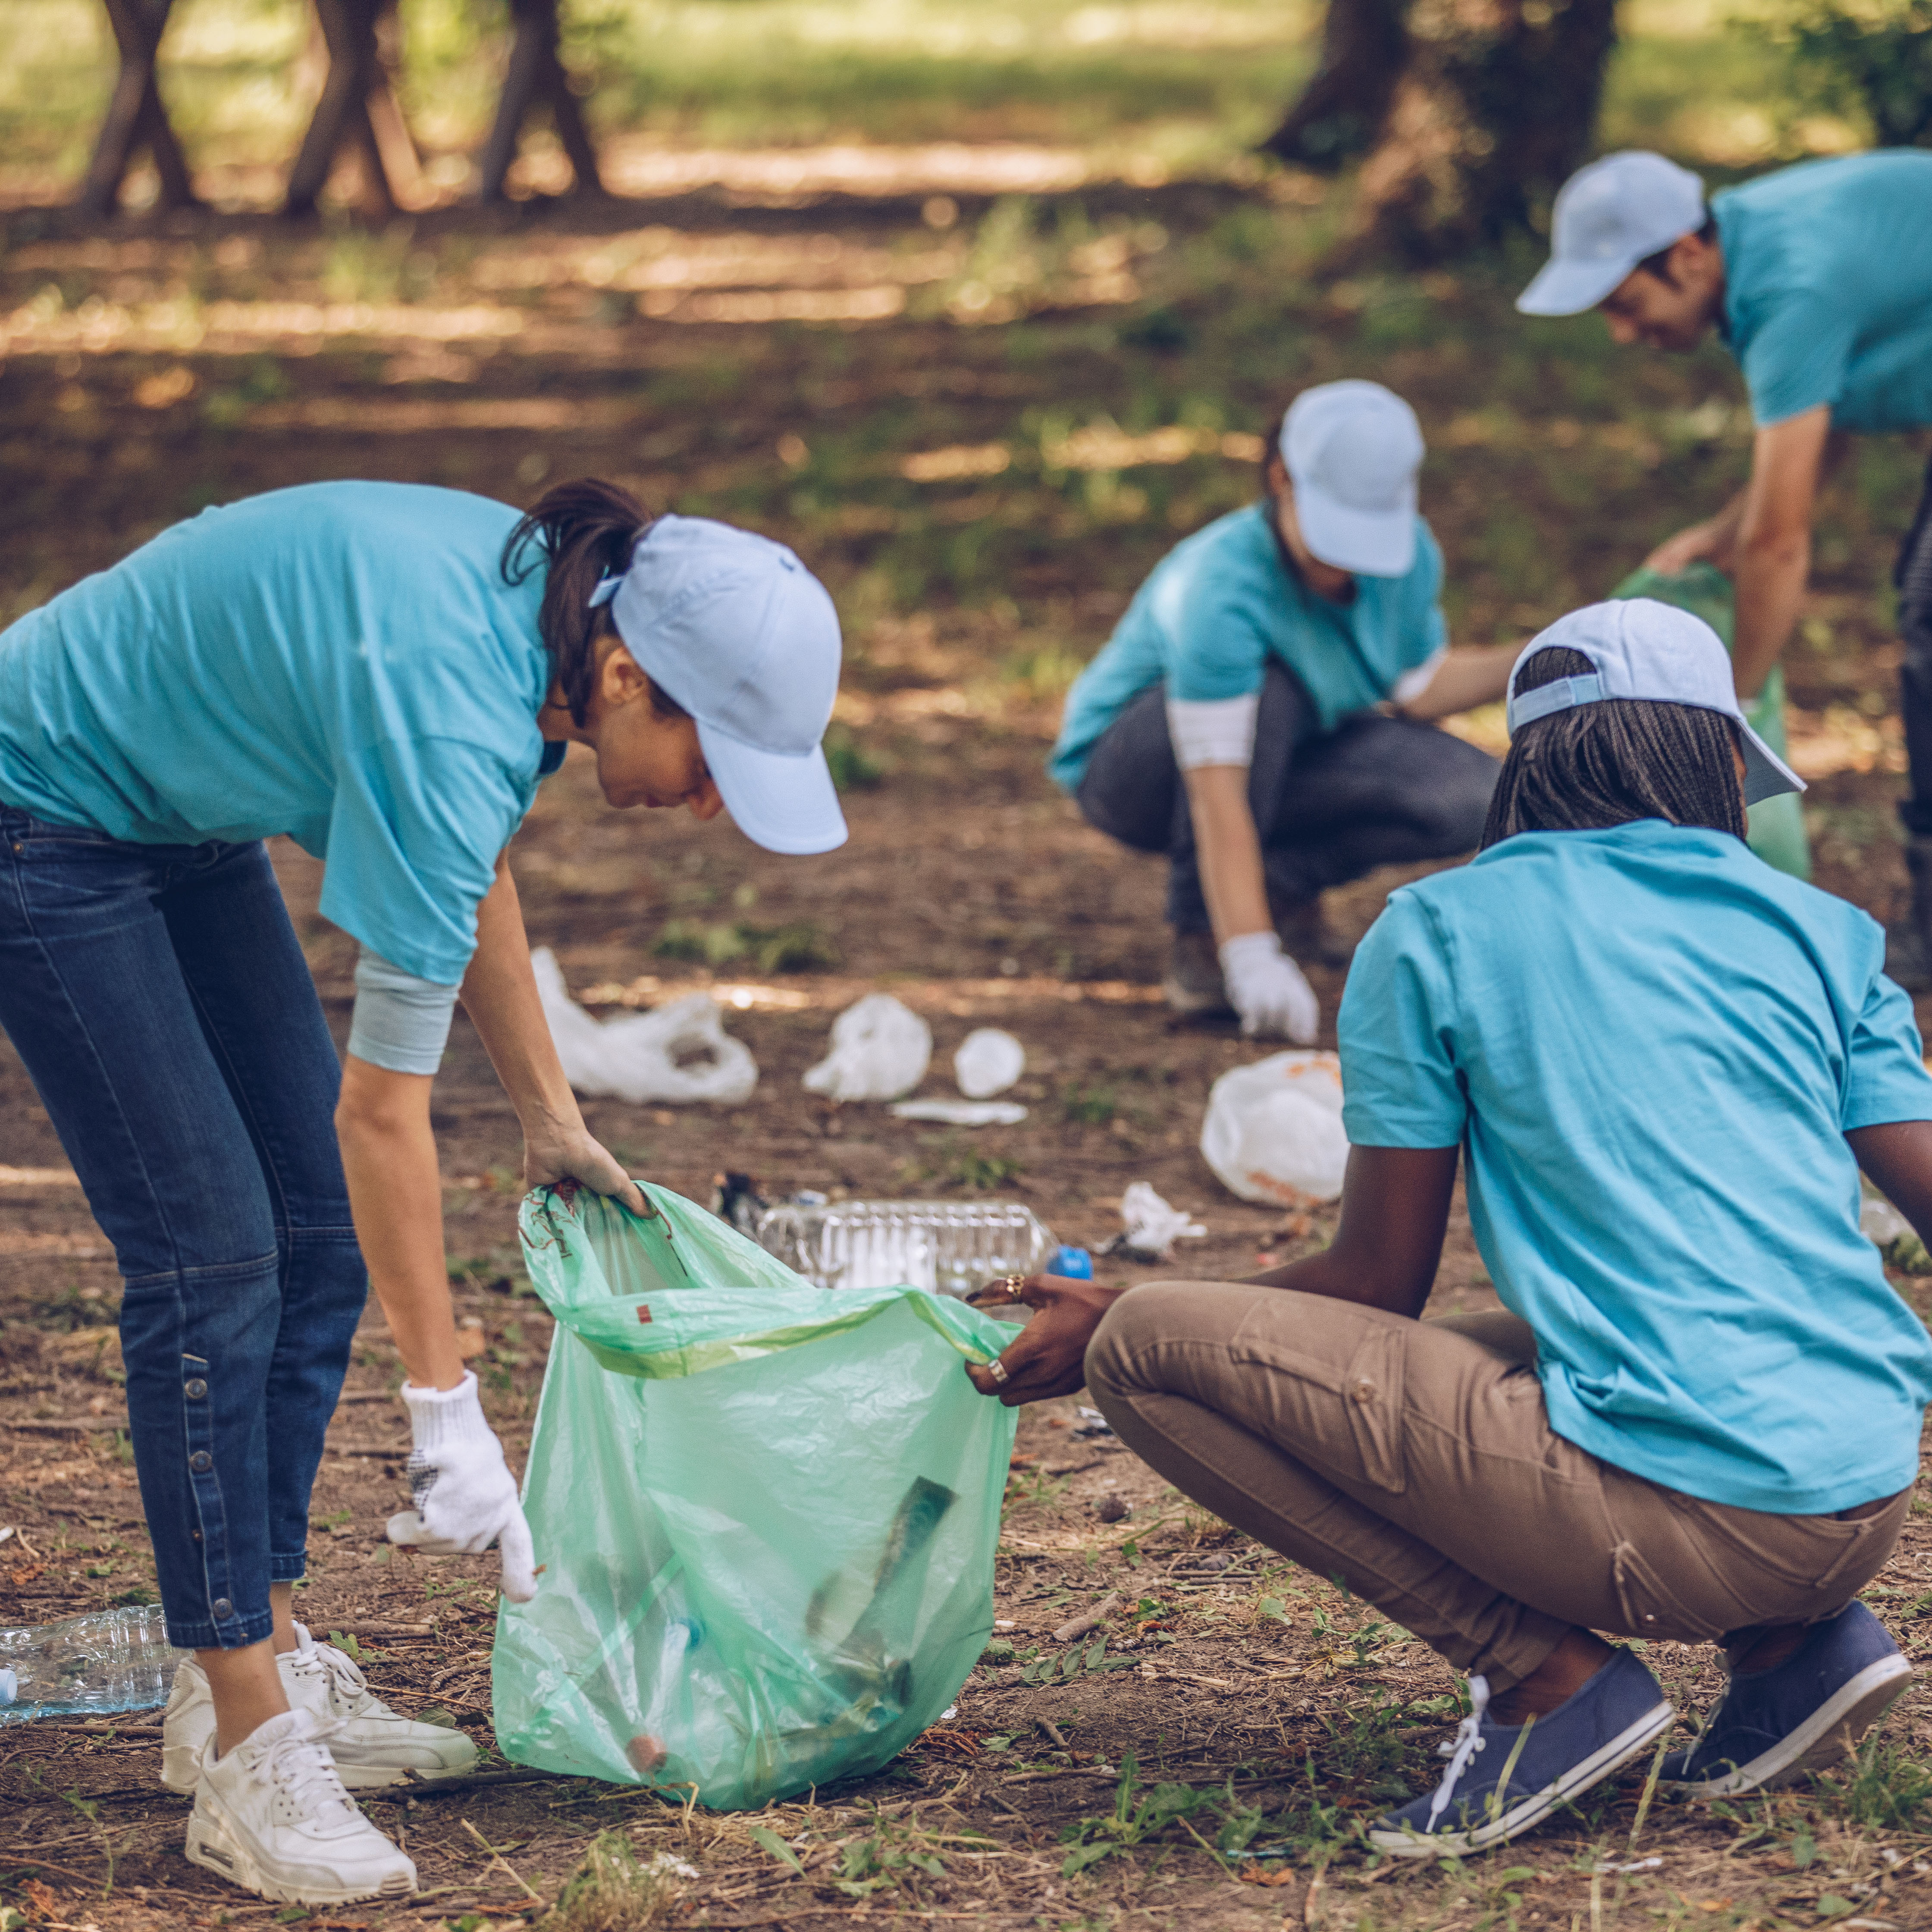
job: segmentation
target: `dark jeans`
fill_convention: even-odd
[[[1250,778],[1250,802],[1262,845],[1268,898],[1278,914],[1382,865],[1448,857],[1473,850],[1479,842],[1499,767],[1486,752],[1427,724],[1373,713],[1358,714],[1323,734],[1313,703],[1300,680],[1277,662],[1269,664],[1261,695]],[[1136,850],[1166,854],[1170,866],[1167,921],[1179,933],[1209,930],[1189,802],[1168,738],[1164,688],[1153,686],[1127,705],[1098,742],[1076,796],[1084,817],[1098,830]]]
[[[1910,793],[1898,809],[1905,828],[1915,836],[1932,836],[1932,466],[1929,466],[1914,522],[1898,557],[1894,579],[1899,593],[1898,624],[1904,648],[1900,671],[1901,706],[1910,766]]]
[[[238,1648],[270,1635],[269,1586],[304,1574],[308,1498],[368,1288],[333,1130],[340,1064],[265,850],[259,843],[181,847],[134,844],[0,806],[0,1018],[38,1088],[124,1278],[121,1329],[132,1440],[170,1642],[181,1648]]]

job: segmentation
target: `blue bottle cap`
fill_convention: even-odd
[[[1056,1250],[1046,1272],[1064,1278],[1091,1280],[1094,1277],[1091,1255],[1084,1247],[1063,1245]]]

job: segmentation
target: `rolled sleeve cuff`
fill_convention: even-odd
[[[1168,699],[1166,709],[1170,739],[1177,764],[1184,772],[1211,766],[1247,766],[1251,764],[1258,710],[1258,692],[1225,700],[1203,701]]]
[[[356,1058],[386,1070],[412,1075],[434,1075],[440,1066],[459,992],[458,986],[442,985],[403,972],[364,946],[359,953],[355,974],[357,990],[347,1051]]]

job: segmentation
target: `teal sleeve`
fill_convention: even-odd
[[[1756,424],[1762,429],[1822,406],[1835,406],[1844,395],[1856,340],[1856,322],[1849,303],[1829,302],[1816,295],[1804,294],[1783,298],[1750,334],[1741,357]]]
[[[1841,1124],[1846,1133],[1863,1126],[1906,1120],[1932,1120],[1932,1076],[1926,1069],[1912,1001],[1902,989],[1881,972],[1876,974],[1852,1033]]]
[[[1171,653],[1166,688],[1170,701],[1216,702],[1254,694],[1262,689],[1270,647],[1270,637],[1251,587],[1238,580],[1223,584],[1203,572],[1196,572],[1172,610],[1162,610]]]
[[[440,1068],[460,989],[457,985],[440,985],[401,971],[364,946],[360,950],[354,977],[357,989],[347,1052],[374,1066],[406,1074],[434,1075]]]
[[[520,781],[490,748],[458,740],[415,739],[392,741],[369,750],[339,776],[328,826],[321,914],[403,971],[437,984],[459,984],[474,948],[477,908],[494,880],[496,862],[527,808],[530,783]]]
[[[1459,1144],[1463,1138],[1468,1113],[1465,1079],[1455,1058],[1454,987],[1444,940],[1427,908],[1409,893],[1398,890],[1358,947],[1350,968],[1338,1019],[1346,1132],[1352,1144],[1435,1149]]]

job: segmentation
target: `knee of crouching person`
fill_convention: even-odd
[[[1107,1396],[1136,1386],[1144,1378],[1137,1366],[1146,1347],[1164,1328],[1164,1313],[1174,1297],[1199,1290],[1198,1282],[1152,1282],[1137,1286],[1115,1300],[1104,1315],[1086,1349],[1084,1369],[1088,1388],[1105,1412]]]

